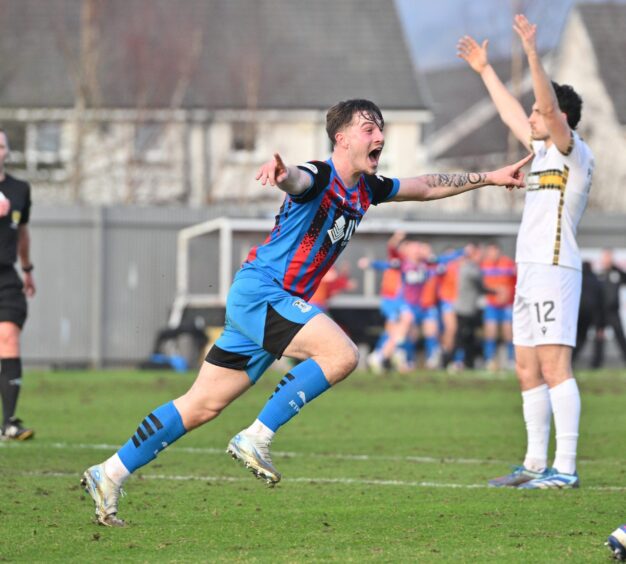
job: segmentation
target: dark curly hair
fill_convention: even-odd
[[[365,99],[353,99],[337,103],[328,110],[326,118],[326,131],[334,148],[336,142],[335,137],[336,133],[351,123],[355,113],[361,114],[368,119],[372,120],[382,131],[384,127],[384,121],[381,110],[375,103]]]
[[[568,124],[571,129],[575,129],[580,121],[583,102],[578,93],[574,90],[572,86],[566,84],[560,85],[552,80],[552,85],[555,92],[560,110],[566,114]]]

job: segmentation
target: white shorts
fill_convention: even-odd
[[[517,268],[517,279],[513,309],[513,344],[521,346],[533,346],[553,344],[568,345],[574,347],[576,343],[577,324],[581,292],[582,276],[580,271],[566,267],[552,265],[528,263],[518,263]]]

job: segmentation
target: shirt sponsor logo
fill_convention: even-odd
[[[292,305],[297,308],[301,310],[302,313],[306,313],[312,309],[312,306],[307,303],[304,300],[298,299],[294,301]]]
[[[344,238],[345,232],[345,226],[346,222],[344,217],[340,216],[335,222],[332,228],[327,232],[332,243],[335,244],[339,241]]]
[[[335,244],[341,241],[341,246],[345,246],[353,235],[356,228],[356,219],[350,219],[346,222],[345,216],[340,216],[335,222],[332,228],[327,231],[327,232],[332,244]]]
[[[16,229],[18,226],[21,219],[21,212],[18,210],[13,210],[11,213],[11,219],[12,221],[11,228]]]

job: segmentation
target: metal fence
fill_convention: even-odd
[[[152,351],[157,331],[167,325],[176,295],[177,236],[180,230],[216,217],[271,216],[273,205],[263,209],[221,206],[201,210],[184,208],[142,208],[34,207],[31,224],[32,250],[38,294],[30,302],[29,317],[24,331],[23,356],[28,365],[85,365],[96,366],[131,365],[146,359]],[[463,218],[464,229],[452,218],[413,218],[414,233],[440,247],[461,244],[473,236],[497,238],[511,253],[517,218]],[[211,293],[219,268],[219,239],[209,236],[202,241],[194,240],[191,277],[192,291]],[[626,247],[626,226],[621,218],[595,218],[591,215],[583,222],[580,235],[581,246],[589,252],[607,245]],[[398,219],[374,217],[373,225],[384,223],[385,229],[366,228],[366,220],[343,257],[353,263],[361,255],[383,253],[386,239],[398,225]],[[261,241],[266,236],[266,231],[255,233],[246,230],[234,234],[233,261],[239,261],[249,247]],[[363,280],[362,293],[371,295],[372,284]],[[488,226],[508,224],[499,235]],[[437,225],[434,233],[424,227]],[[359,300],[359,291],[349,301]]]

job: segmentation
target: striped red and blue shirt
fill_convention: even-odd
[[[399,191],[399,180],[376,175],[362,175],[354,186],[346,187],[337,174],[331,159],[324,161],[311,161],[298,167],[312,176],[312,186],[302,194],[296,195],[287,194],[276,218],[274,227],[264,242],[250,251],[243,267],[260,269],[291,294],[306,299],[311,297],[325,274],[335,262],[349,241],[370,205],[375,205],[391,200]]]

